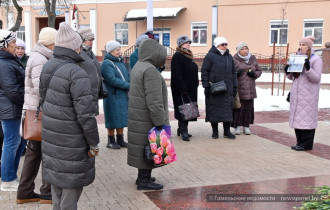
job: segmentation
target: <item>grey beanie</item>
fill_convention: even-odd
[[[91,29],[92,28],[83,28],[81,29],[80,29],[77,31],[81,36],[83,40],[83,41],[90,40],[95,38],[94,34]]]
[[[58,32],[55,39],[55,46],[57,46],[74,50],[79,49],[82,43],[82,41],[81,36],[71,28],[71,27],[68,23],[64,22],[63,21],[60,25]]]
[[[140,43],[144,40],[149,39],[149,36],[145,34],[140,35],[136,40],[135,45],[137,47],[139,47]]]
[[[243,42],[239,42],[237,46],[236,47],[237,52],[238,52],[244,47],[248,47],[248,45],[247,44]]]
[[[116,48],[121,47],[121,44],[118,42],[114,40],[110,40],[112,41],[107,42],[106,47],[106,52],[109,53],[116,49]]]
[[[178,47],[185,43],[190,42],[191,43],[192,42],[190,38],[188,36],[182,35],[183,36],[179,36],[177,39],[177,45]]]

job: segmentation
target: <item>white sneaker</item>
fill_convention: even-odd
[[[2,182],[1,187],[1,191],[17,191],[19,184],[20,183],[16,180],[9,182]]]
[[[244,134],[246,135],[250,135],[251,133],[249,127],[244,127]]]
[[[240,132],[240,127],[236,127],[235,130],[235,135],[240,135],[241,131]]]

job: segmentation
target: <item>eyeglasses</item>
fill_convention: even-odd
[[[223,44],[220,45],[222,46],[227,46],[228,44],[227,43],[223,43]]]

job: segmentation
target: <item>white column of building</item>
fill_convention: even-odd
[[[65,11],[65,22],[69,24],[70,24],[70,13],[67,11]]]
[[[32,42],[31,37],[32,37],[31,22],[31,16],[29,11],[25,12],[24,11],[24,15],[25,31],[25,39],[26,49],[26,53],[29,54],[31,50],[31,46]]]
[[[218,35],[218,6],[216,5],[217,6],[213,6],[212,9],[212,41],[213,43],[213,39]]]
[[[97,54],[97,40],[98,42],[97,37],[97,14],[96,9],[91,9],[90,12],[90,27],[93,32],[95,36],[94,42],[93,45],[92,50],[96,56]]]
[[[153,2],[152,0],[148,0],[147,3],[147,31],[148,31],[152,32],[153,30]]]

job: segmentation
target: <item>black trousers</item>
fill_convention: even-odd
[[[190,121],[182,121],[178,120],[178,126],[180,133],[188,133],[188,122]]]
[[[29,140],[28,143],[27,149],[23,166],[19,185],[17,192],[17,198],[20,199],[25,199],[29,198],[34,194],[35,186],[35,180],[38,174],[39,170],[39,168],[42,162],[41,141],[33,141]],[[42,197],[45,196],[51,196],[51,184],[46,182],[42,180],[42,184],[40,188],[40,194]]]
[[[306,149],[311,150],[313,147],[314,138],[315,134],[315,129],[307,129],[309,130],[303,129],[295,129],[295,132],[297,140],[297,145],[305,148]]]
[[[150,182],[151,177],[152,169],[138,169],[138,178],[137,178],[140,182],[140,183],[144,182],[142,183],[146,183]]]

